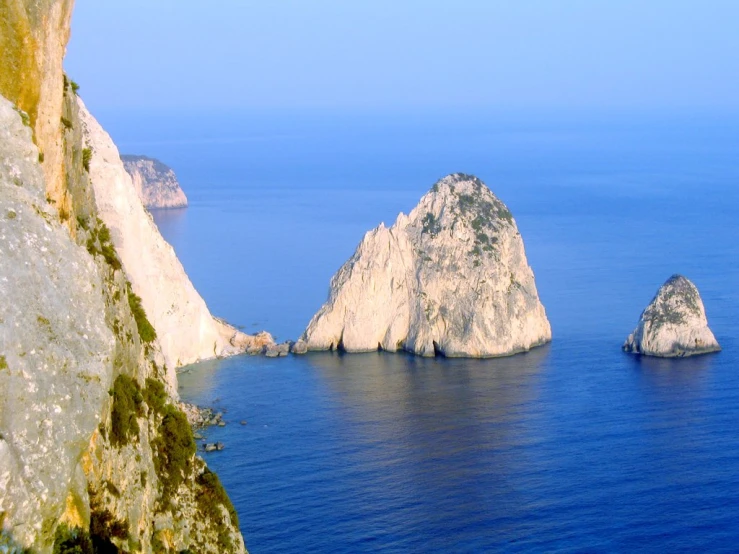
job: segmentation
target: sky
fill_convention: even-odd
[[[464,109],[704,109],[739,110],[739,2],[733,0],[214,0],[210,2],[187,0],[77,0],[65,65],[67,73],[82,86],[81,95],[93,109],[278,109],[333,108],[353,110]]]

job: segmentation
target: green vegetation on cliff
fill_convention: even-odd
[[[110,438],[111,444],[117,447],[122,446],[137,438],[140,430],[137,418],[142,415],[141,406],[143,399],[140,387],[136,381],[127,375],[119,375],[114,382],[112,391],[113,401],[111,416],[111,425]]]
[[[140,338],[145,343],[153,342],[157,336],[154,328],[149,321],[141,302],[141,298],[133,292],[129,285],[128,294],[128,302],[136,322]]]
[[[114,246],[111,241],[110,231],[106,225],[99,219],[97,219],[97,225],[93,228],[89,230],[89,223],[84,218],[78,217],[77,220],[79,227],[89,231],[89,235],[86,245],[88,251],[92,256],[102,255],[113,270],[119,270],[122,266]]]
[[[199,508],[201,512],[215,522],[221,522],[219,530],[219,546],[225,551],[229,551],[232,547],[231,541],[223,524],[222,509],[225,508],[229,515],[233,526],[237,529],[239,528],[239,523],[236,511],[220,481],[217,475],[205,466],[203,473],[197,477],[196,481],[200,489],[197,498]]]
[[[162,409],[163,418],[159,427],[159,437],[152,442],[155,453],[154,462],[156,471],[162,485],[162,499],[164,506],[168,505],[172,497],[189,473],[193,456],[197,450],[191,428],[184,413],[173,405],[165,405]]]

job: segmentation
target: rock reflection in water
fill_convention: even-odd
[[[455,513],[466,513],[468,526],[483,525],[493,519],[510,517],[525,504],[518,496],[517,485],[510,480],[512,467],[525,468],[524,450],[518,447],[525,438],[523,419],[537,390],[537,380],[548,355],[548,348],[544,347],[523,355],[489,360],[430,359],[394,354],[341,355],[337,354],[310,355],[307,359],[330,386],[358,436],[353,439],[368,446],[356,450],[351,460],[359,471],[365,471],[369,480],[364,486],[366,518],[376,516],[377,510],[402,511],[408,519],[390,526],[384,532],[395,530],[403,534],[418,528],[430,528],[443,535]]]

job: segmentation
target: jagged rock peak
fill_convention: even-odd
[[[401,213],[391,228],[382,224],[366,234],[356,251],[332,279],[328,300],[310,322],[303,336],[309,350],[342,349],[351,352],[382,350],[392,351],[405,350],[423,356],[487,357],[504,356],[527,350],[551,340],[551,329],[536,289],[533,273],[527,262],[522,239],[511,212],[478,178],[457,172],[439,180],[407,216]]]
[[[680,357],[719,351],[720,347],[708,325],[703,303],[697,288],[690,280],[681,275],[673,275],[660,288],[655,296],[642,314],[635,330],[627,339],[623,347],[626,352],[662,357]]]
[[[135,189],[145,207],[150,208],[175,208],[186,207],[188,203],[186,196],[179,183],[173,170],[159,160],[145,156],[137,155],[120,155],[126,170],[130,175]]]

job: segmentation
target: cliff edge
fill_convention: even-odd
[[[380,226],[367,233],[354,254],[331,280],[329,298],[312,319],[303,336],[309,350],[341,349],[349,352],[405,350],[421,356],[476,357],[504,356],[528,350],[551,340],[551,327],[537,293],[533,273],[527,262],[522,238],[510,211],[478,178],[464,174],[453,174],[439,180],[408,215],[400,214],[392,227]]]

